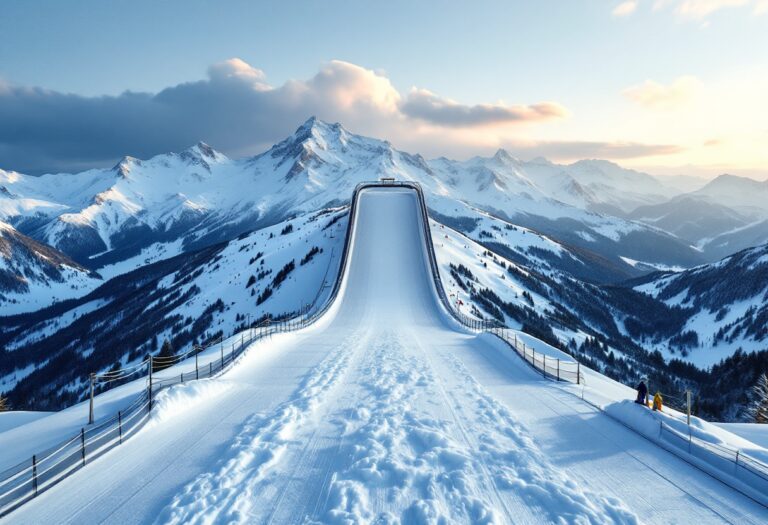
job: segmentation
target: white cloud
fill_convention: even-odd
[[[672,12],[682,18],[702,21],[714,13],[726,9],[752,6],[751,14],[758,15],[768,13],[768,0],[655,0],[651,9],[655,12],[667,11]],[[639,0],[627,0],[614,8],[612,13],[616,16],[627,16],[636,11]],[[706,28],[706,23],[701,25]]]
[[[619,4],[613,9],[612,14],[618,17],[624,17],[629,15],[635,12],[638,6],[638,0],[628,0]]]
[[[763,15],[768,13],[768,0],[756,0],[753,11],[755,15]]]
[[[698,19],[702,19],[715,12],[723,9],[744,6],[752,0],[684,0],[676,7],[676,12],[685,17]]]

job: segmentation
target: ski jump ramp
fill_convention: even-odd
[[[645,440],[541,377],[494,337],[464,329],[447,309],[434,270],[422,196],[414,186],[372,186],[356,190],[346,255],[333,301],[319,320],[308,328],[254,343],[238,365],[219,378],[195,381],[166,390],[157,400],[153,420],[134,437],[4,518],[7,523],[654,523],[766,523],[766,509]]]

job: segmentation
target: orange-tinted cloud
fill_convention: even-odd
[[[421,120],[438,126],[457,127],[468,127],[485,125],[524,122],[532,122],[566,117],[568,113],[564,107],[554,102],[545,102],[529,105],[480,104],[469,106],[439,96],[425,89],[413,89],[403,103],[400,108],[405,116]]]
[[[652,80],[647,80],[642,84],[630,87],[624,90],[623,93],[626,97],[634,102],[649,108],[658,109],[674,109],[683,105],[693,98],[700,88],[701,84],[699,80],[692,76],[683,76],[678,78],[668,85],[664,85]]]

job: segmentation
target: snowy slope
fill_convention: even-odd
[[[715,263],[694,268],[679,273],[668,273],[645,279],[645,283],[637,285],[635,289],[672,305],[677,305],[685,309],[687,319],[681,330],[681,336],[690,331],[698,335],[687,344],[675,345],[667,339],[658,342],[658,347],[663,353],[675,348],[687,360],[704,367],[710,366],[731,355],[738,349],[748,352],[767,349],[768,343],[768,332],[765,327],[768,320],[768,244],[742,251]]]
[[[738,202],[750,201],[751,185],[760,183],[751,180],[738,190],[742,200],[730,199],[718,199],[716,190],[711,192],[713,196],[703,193],[694,193],[679,195],[663,203],[639,207],[629,214],[629,218],[663,229],[693,244],[712,261],[725,257],[740,250],[768,242],[768,223],[764,207],[738,205]],[[753,193],[758,195],[758,199],[768,198],[761,195],[760,187]]]
[[[658,227],[692,243],[705,254],[709,261],[720,259],[743,249],[768,242],[768,208],[765,204],[768,200],[768,181],[758,181],[750,178],[727,175],[721,175],[695,191],[676,196],[666,202],[638,207],[627,217]]]
[[[746,214],[764,219],[768,218],[768,209],[765,204],[768,200],[768,180],[758,181],[751,178],[725,174],[719,176],[700,189],[695,191],[691,195],[724,205]]]
[[[314,301],[324,282],[329,283],[335,278],[346,224],[346,210],[328,209],[306,215],[245,235],[226,244],[160,261],[112,279],[86,296],[30,314],[0,320],[0,344],[7,350],[0,364],[0,391],[6,391],[18,406],[60,408],[80,399],[84,395],[88,373],[107,370],[117,363],[123,366],[142,360],[149,351],[155,352],[166,338],[178,353],[188,350],[192,344],[214,338],[221,333],[229,334],[237,327],[269,315],[275,317],[293,312]]]
[[[644,204],[650,204],[662,202],[677,194],[677,190],[665,184],[664,179],[658,179],[648,174],[623,168],[614,163],[601,160],[582,160],[568,166],[568,170],[572,177],[595,196],[591,204],[594,211],[608,211],[618,209],[624,212],[628,212]]]
[[[4,315],[8,315],[35,310],[45,307],[56,301],[76,297],[93,288],[102,282],[98,275],[92,273],[63,254],[20,233],[9,224],[0,221],[0,312]]]
[[[218,381],[225,386],[212,395],[194,385],[180,386],[159,401],[164,411],[174,413],[172,420],[161,420],[11,515],[17,522],[121,522],[201,523],[222,522],[424,523],[459,522],[498,523],[621,523],[722,522],[761,523],[768,519],[768,510],[666,453],[539,376],[495,340],[457,329],[436,300],[426,259],[416,199],[406,191],[366,191],[361,197],[355,237],[339,300],[319,325],[254,346],[241,364]]]

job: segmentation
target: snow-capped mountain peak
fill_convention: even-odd
[[[509,153],[506,149],[501,148],[496,151],[493,157],[493,159],[501,163],[514,164],[518,164],[520,161]]]
[[[307,156],[309,152],[316,153],[339,147],[343,150],[347,146],[350,134],[340,123],[329,124],[322,121],[313,116],[303,123],[293,134],[274,146],[267,152],[272,158],[280,159],[279,165],[302,156]]]
[[[130,156],[124,156],[112,169],[119,177],[123,178],[127,178],[129,175],[133,166],[137,165],[141,166],[141,160]]]

